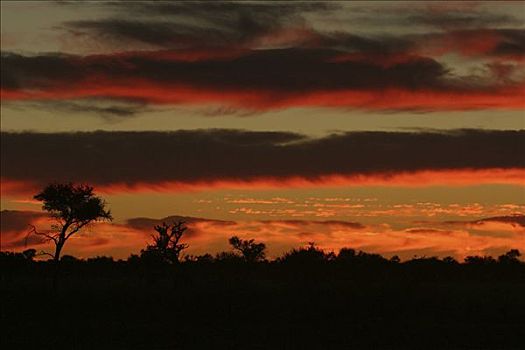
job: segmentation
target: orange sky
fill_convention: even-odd
[[[28,223],[44,229],[50,225],[32,196],[51,181],[89,183],[106,200],[116,219],[113,223],[96,224],[67,243],[65,253],[80,256],[111,255],[122,259],[146,246],[155,223],[183,218],[189,223],[189,254],[228,250],[227,237],[234,235],[267,243],[271,258],[314,240],[323,249],[336,251],[344,246],[405,258],[431,256],[497,255],[511,248],[525,249],[523,216],[525,212],[525,41],[525,19],[521,2],[436,3],[432,2],[251,2],[235,4],[186,2],[81,2],[75,3],[2,1],[1,168],[2,250],[22,250],[30,246],[49,251],[51,246],[26,238]]]

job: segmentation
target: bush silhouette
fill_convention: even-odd
[[[266,245],[263,243],[255,243],[254,239],[246,240],[241,239],[236,236],[232,236],[229,240],[230,245],[232,246],[234,250],[240,252],[245,261],[251,263],[264,260],[265,256]]]
[[[512,249],[510,250],[504,254],[498,257],[498,262],[501,263],[517,263],[519,262],[519,258],[521,255],[520,251],[516,249]]]
[[[493,257],[489,256],[467,256],[464,260],[466,264],[475,265],[488,265],[496,263],[496,261]]]
[[[323,250],[316,247],[314,242],[309,242],[307,248],[292,249],[291,251],[286,253],[281,257],[277,260],[281,263],[296,265],[302,265],[306,264],[308,265],[322,263],[331,260],[334,258],[333,254],[326,254]]]
[[[34,249],[27,249],[22,252],[22,254],[26,260],[30,261],[34,261],[33,260],[36,255],[36,250]]]

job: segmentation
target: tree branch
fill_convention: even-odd
[[[47,240],[51,240],[56,244],[54,245],[58,244],[58,237],[57,239],[56,235],[52,235],[44,232],[38,232],[35,226],[31,224],[28,225],[31,227],[30,230],[26,236],[25,240],[25,244],[27,247],[27,241],[30,235],[33,234],[41,236],[44,236]]]
[[[53,254],[45,252],[46,251],[41,251],[36,255],[47,255],[54,259],[55,256]]]
[[[65,236],[64,241],[66,240],[75,233],[79,231],[82,228],[88,224],[90,222],[83,222],[81,223],[76,225],[76,227]]]

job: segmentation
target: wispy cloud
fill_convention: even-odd
[[[213,253],[224,250],[229,250],[227,239],[233,235],[265,242],[269,248],[271,257],[276,257],[289,250],[313,241],[326,250],[338,251],[341,247],[349,247],[390,256],[396,254],[404,258],[410,258],[414,255],[439,256],[452,255],[460,259],[467,255],[484,254],[489,251],[502,253],[510,248],[525,249],[524,231],[522,226],[517,227],[506,221],[501,221],[501,226],[485,228],[483,235],[478,229],[470,227],[451,227],[413,226],[406,222],[407,228],[396,229],[386,224],[365,225],[358,222],[331,220],[314,221],[310,220],[270,220],[228,221],[174,215],[162,218],[132,218],[123,224],[114,224],[102,223],[93,225],[89,230],[72,238],[67,249],[68,253],[84,257],[105,254],[121,258],[144,248],[150,239],[150,234],[154,232],[153,226],[162,222],[185,221],[188,227],[188,234],[185,239],[190,245],[189,254]],[[22,242],[24,234],[19,232],[13,235],[12,231],[2,230],[2,238],[6,245],[4,249],[23,249]],[[9,226],[14,216],[2,214],[2,221],[7,220]],[[40,249],[47,248],[40,242],[32,242],[31,246],[36,246]],[[38,224],[42,226],[46,222],[39,218]],[[27,215],[19,211],[18,216]]]

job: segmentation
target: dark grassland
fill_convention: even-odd
[[[311,247],[272,262],[248,263],[233,255],[188,259],[180,264],[168,265],[133,257],[125,261],[114,261],[110,258],[79,260],[66,256],[61,260],[58,286],[54,290],[51,282],[55,266],[50,262],[38,262],[13,253],[1,253],[2,272],[1,287],[2,349],[523,349],[525,345],[525,264],[516,259],[496,260],[479,258],[460,264],[453,260],[417,259],[402,263],[387,260],[372,254],[327,255]]]

